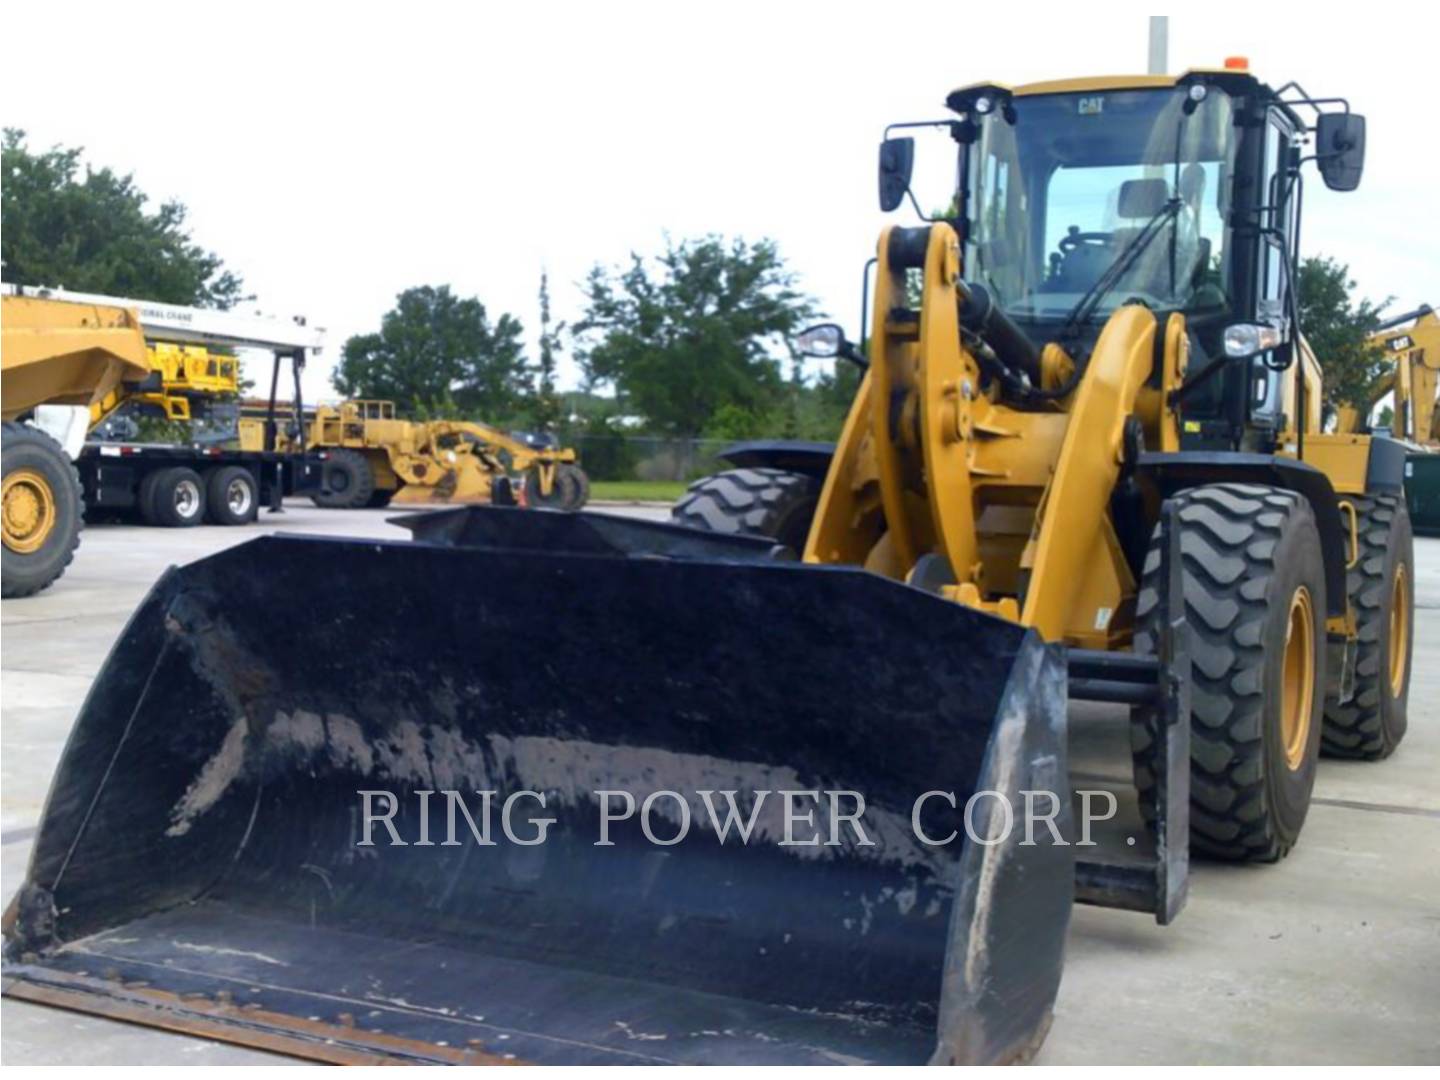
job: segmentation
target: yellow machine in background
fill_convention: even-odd
[[[3,369],[3,594],[6,598],[30,595],[46,587],[63,573],[78,546],[84,510],[81,482],[74,466],[87,427],[83,414],[126,384],[145,380],[152,369],[137,315],[127,308],[67,302],[8,294],[2,297],[0,359]]]
[[[508,484],[513,473],[523,477],[523,495],[528,504],[578,510],[588,501],[589,481],[577,464],[574,450],[524,440],[479,423],[464,421],[411,421],[398,418],[393,401],[351,400],[337,406],[318,406],[306,423],[306,449],[325,454],[322,492],[312,497],[318,506],[334,508],[384,507],[393,501],[404,504],[482,504],[494,502],[497,483]],[[258,446],[264,430],[263,421],[251,415],[240,421],[241,448]]]
[[[185,422],[202,417],[216,401],[236,398],[240,389],[240,363],[236,355],[207,349],[201,346],[155,342],[148,345],[148,358],[153,374],[142,383],[118,386],[91,407],[90,422],[92,429],[126,405],[134,405],[157,412],[167,420]]]
[[[1371,414],[1384,396],[1393,394],[1393,415],[1391,431],[1394,437],[1425,447],[1440,448],[1440,319],[1429,305],[1420,308],[1390,320],[1369,339],[1371,344],[1383,349],[1392,366],[1391,371],[1374,389],[1368,401],[1342,405],[1339,409],[1338,429],[1343,432],[1367,431]]]

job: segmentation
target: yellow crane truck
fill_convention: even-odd
[[[267,536],[170,572],[140,606],[77,721],[6,927],[5,994],[330,1060],[583,1063],[958,1063],[1026,1060],[1048,1030],[1075,900],[1176,918],[1185,899],[1190,845],[1222,859],[1277,860],[1300,839],[1320,750],[1379,759],[1404,735],[1414,568],[1394,441],[1320,433],[1320,371],[1297,326],[1294,281],[1303,158],[1336,190],[1359,184],[1365,123],[1347,107],[1229,69],[956,89],[946,119],[929,122],[951,165],[914,205],[948,210],[880,233],[862,347],[831,325],[806,335],[809,350],[852,357],[865,374],[836,447],[755,450],[743,474],[700,484],[676,516],[705,526],[477,506],[413,515],[411,542]],[[1089,814],[1067,760],[1068,700],[1132,709],[1134,771],[1146,814],[1125,843],[1083,843]],[[894,129],[880,147],[881,206],[894,211],[920,182],[912,139]],[[776,505],[804,497],[812,506],[799,550],[762,533]]]

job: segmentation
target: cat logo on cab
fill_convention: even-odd
[[[1078,114],[1082,116],[1099,115],[1103,114],[1104,96],[1093,96],[1091,97],[1082,97],[1078,99]]]

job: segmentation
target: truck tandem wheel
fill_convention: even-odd
[[[161,527],[182,528],[198,525],[205,519],[207,510],[206,483],[197,472],[187,467],[179,466],[159,470],[148,475],[140,486],[141,513],[148,524]]]
[[[1314,515],[1306,499],[1288,490],[1254,484],[1224,483],[1189,489],[1175,496],[1192,669],[1191,845],[1199,853],[1226,860],[1264,862],[1284,857],[1296,841],[1307,812],[1316,773],[1323,705],[1326,597],[1323,559]],[[1136,782],[1147,819],[1152,818],[1156,782],[1153,761],[1155,711],[1143,706],[1132,711],[1131,730]],[[1160,552],[1152,539],[1137,602],[1135,652],[1152,653],[1158,636]]]
[[[259,507],[258,487],[252,473],[244,467],[231,465],[218,467],[207,471],[205,478],[206,488],[206,517],[212,523],[224,526],[236,526],[248,524],[256,519]]]

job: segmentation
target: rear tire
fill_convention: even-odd
[[[1192,667],[1191,766],[1191,845],[1197,853],[1234,861],[1272,862],[1286,855],[1296,841],[1307,813],[1316,773],[1323,708],[1326,600],[1324,567],[1317,526],[1308,501],[1290,491],[1259,485],[1227,483],[1198,487],[1175,496]],[[1136,783],[1147,820],[1153,820],[1156,783],[1153,758],[1156,715],[1151,707],[1132,710],[1131,731]],[[1135,653],[1154,654],[1158,637],[1160,550],[1152,537],[1137,602]]]
[[[322,466],[322,490],[311,498],[317,507],[347,509],[365,507],[376,490],[373,472],[364,454],[350,449],[327,450]]]
[[[1359,559],[1347,572],[1347,593],[1356,618],[1357,646],[1354,695],[1350,702],[1326,701],[1321,750],[1331,756],[1373,761],[1388,757],[1398,747],[1406,731],[1414,626],[1414,567],[1413,538],[1408,512],[1400,496],[1383,495],[1352,500],[1357,514],[1360,546]]]
[[[255,479],[249,470],[239,466],[222,466],[208,471],[206,478],[207,519],[214,524],[222,526],[241,526],[253,522],[258,514],[259,496]]]
[[[4,525],[0,594],[5,598],[26,597],[46,588],[63,574],[78,547],[83,526],[83,491],[78,472],[60,444],[45,432],[20,422],[3,422],[3,503]]]
[[[206,517],[206,485],[198,473],[186,467],[173,467],[160,470],[149,475],[141,485],[141,511],[148,524],[160,527],[187,528],[200,524]]]
[[[713,532],[766,537],[792,549],[799,555],[803,550],[818,503],[820,483],[817,479],[806,475],[773,468],[745,468],[725,471],[697,481],[673,507],[671,516],[674,523]]]

